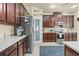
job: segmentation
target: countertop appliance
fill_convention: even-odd
[[[18,36],[22,36],[23,34],[23,30],[21,26],[20,27],[16,29],[16,35]]]
[[[64,33],[63,32],[59,32],[58,34],[57,32],[56,41],[57,43],[62,44],[62,41],[64,41]]]
[[[32,16],[25,16],[21,17],[22,21],[21,19],[21,25],[24,30],[23,33],[24,35],[28,35],[27,39],[26,40],[28,43],[28,53],[32,53],[32,45],[33,45],[32,41],[33,43],[32,39],[33,41],[32,36],[32,32],[33,34],[32,29],[32,19],[33,21]]]

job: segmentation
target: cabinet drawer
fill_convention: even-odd
[[[23,39],[19,41],[18,44],[19,45],[21,45],[24,41],[24,39]]]
[[[13,51],[9,56],[17,56],[17,49]]]
[[[8,56],[12,53],[13,53],[13,50],[14,52],[17,48],[17,44],[15,44],[11,46],[4,51],[4,53],[7,57]]]

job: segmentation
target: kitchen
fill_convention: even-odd
[[[0,40],[1,38],[0,43],[0,56],[79,56],[78,42],[79,36],[78,32],[79,30],[78,23],[79,25],[79,4],[73,3],[0,3]]]

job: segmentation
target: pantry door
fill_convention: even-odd
[[[41,30],[41,16],[33,16],[34,22],[34,43],[37,44],[35,43],[40,43],[41,41],[41,34],[42,36],[41,32],[42,28]]]

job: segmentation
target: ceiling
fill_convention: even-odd
[[[79,4],[77,3],[26,3],[26,5],[29,5],[40,8],[44,11],[42,12],[51,12],[49,13],[54,12],[71,12],[69,13],[77,11],[79,8]],[[72,5],[76,5],[78,7],[74,8],[71,8]],[[52,5],[56,5],[56,7],[54,8],[49,7]]]

